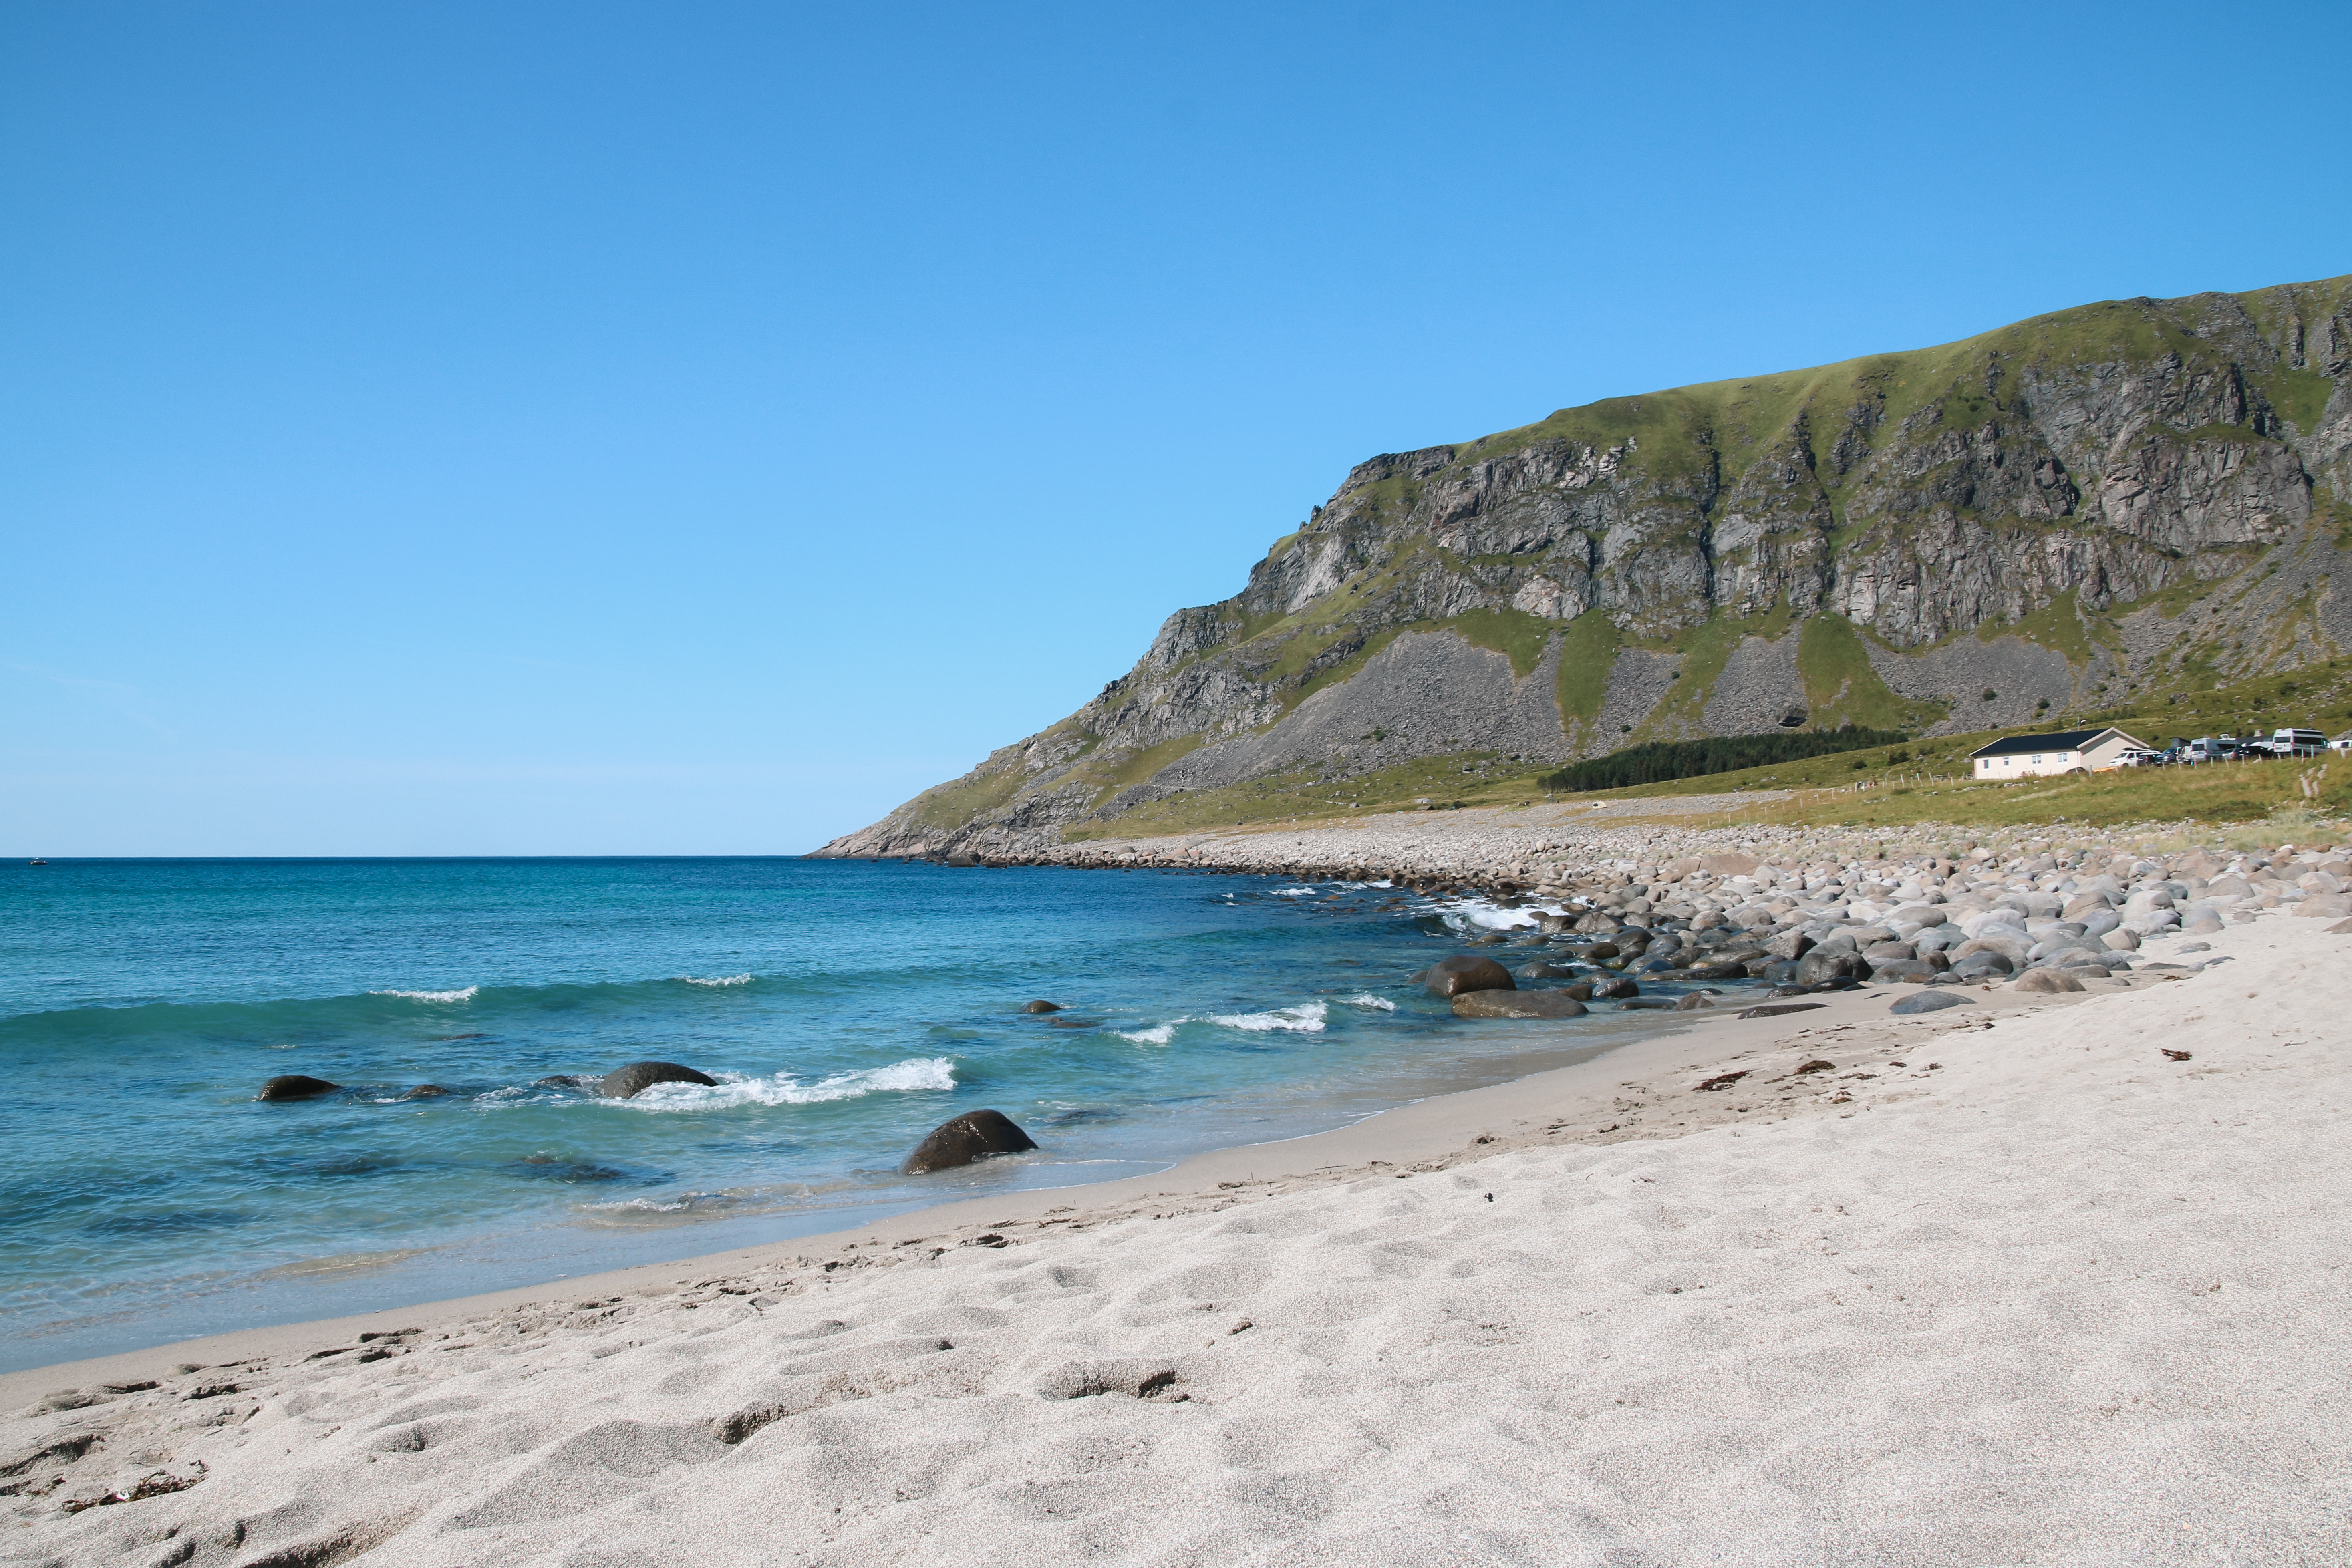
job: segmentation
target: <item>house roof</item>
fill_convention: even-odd
[[[2110,728],[2015,736],[1991,742],[1971,753],[1972,759],[2025,752],[2063,752],[2085,749],[2106,735],[2120,735],[2135,746],[2142,744],[2127,733]]]

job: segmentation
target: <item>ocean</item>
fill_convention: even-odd
[[[1417,1099],[1564,1065],[1669,1021],[1602,1010],[1567,1024],[1461,1020],[1405,979],[1468,934],[1528,920],[1475,900],[1424,900],[1380,885],[1171,872],[982,868],[770,858],[73,860],[0,866],[0,1370],[31,1366],[241,1327],[408,1304],[827,1231],[944,1200],[1158,1172],[1197,1152],[1323,1131]],[[932,1126],[982,1106],[1013,1116],[1042,1149],[951,1173],[903,1178],[897,1165]],[[625,1102],[548,1080],[647,1058],[678,1061],[720,1079],[719,1088],[665,1084]],[[344,1086],[315,1101],[257,1102],[265,1079],[299,1072]],[[1023,1014],[1032,997],[1062,1004],[1062,1014]]]

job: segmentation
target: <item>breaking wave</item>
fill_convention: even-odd
[[[1345,1005],[1370,1007],[1385,1011],[1396,1011],[1396,1005],[1392,1000],[1368,993],[1340,999]]]
[[[716,1087],[677,1082],[656,1084],[626,1100],[598,1100],[599,1105],[654,1112],[706,1111],[747,1105],[801,1105],[851,1100],[876,1093],[952,1090],[956,1083],[951,1058],[910,1058],[887,1067],[834,1074],[809,1083],[789,1073],[760,1077],[726,1073]]]
[[[1471,898],[1451,901],[1443,910],[1441,917],[1447,925],[1458,931],[1471,930],[1497,931],[1532,928],[1542,915],[1562,912],[1557,906],[1503,908],[1480,899]]]
[[[1110,1031],[1118,1037],[1139,1044],[1163,1046],[1171,1043],[1178,1023],[1189,1020],[1180,1020],[1134,1031]]]
[[[1319,1033],[1325,1029],[1328,1005],[1319,1001],[1261,1013],[1210,1016],[1206,1021],[1227,1027],[1255,1032],[1283,1030]]]
[[[720,977],[698,977],[691,975],[682,975],[677,977],[686,984],[707,987],[730,987],[748,984],[754,977],[748,973]]]
[[[371,991],[368,994],[396,997],[424,1002],[450,1004],[469,1002],[479,990],[479,985],[470,985],[459,989],[434,991],[385,989]]]

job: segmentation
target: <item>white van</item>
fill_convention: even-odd
[[[2328,749],[2329,742],[2324,733],[2315,730],[2301,728],[2283,728],[2274,731],[2265,742],[2267,751],[2273,757],[2305,757],[2319,755]]]

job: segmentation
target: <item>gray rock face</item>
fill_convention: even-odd
[[[660,1061],[641,1061],[625,1065],[606,1075],[598,1084],[597,1093],[607,1098],[631,1098],[657,1083],[682,1082],[716,1088],[718,1080],[695,1069],[678,1064]]]
[[[1024,1130],[995,1110],[980,1110],[953,1118],[930,1132],[899,1167],[901,1174],[919,1174],[963,1166],[992,1155],[1020,1152],[1039,1147]]]
[[[2352,639],[2352,597],[2326,590],[2352,571],[2318,514],[2322,497],[2352,498],[2352,277],[2228,295],[2113,301],[2041,317],[1959,343],[1801,374],[1605,400],[1475,441],[1370,458],[1256,565],[1234,598],[1171,615],[1141,660],[1075,714],[820,852],[835,855],[1024,854],[1053,847],[1065,827],[1303,768],[1331,783],[1421,758],[1488,752],[1535,763],[1596,755],[1636,742],[1864,721],[1937,734],[2033,722],[2128,683],[2143,692],[2210,675],[2227,683],[2326,658]]]

